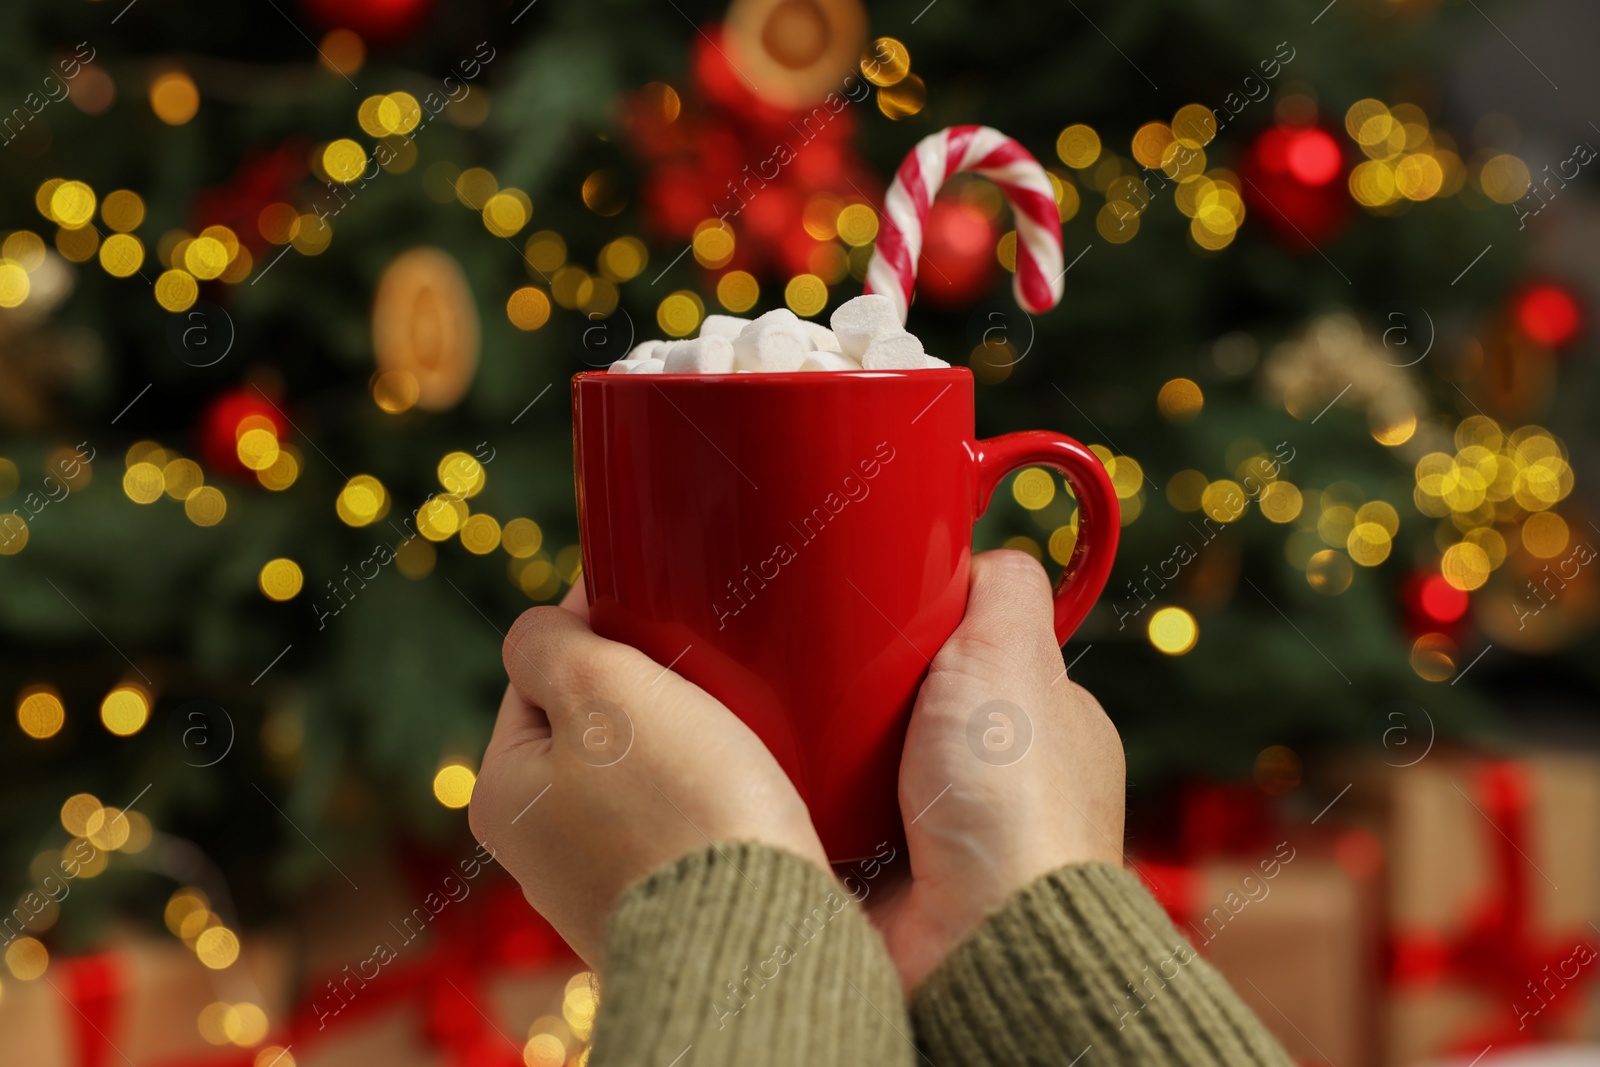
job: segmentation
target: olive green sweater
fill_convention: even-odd
[[[1113,1064],[1290,1065],[1288,1057],[1211,966],[1199,958],[1132,874],[1101,863],[1063,867],[1026,886],[995,911],[914,990],[908,1007],[884,945],[860,908],[833,877],[805,859],[762,845],[724,842],[664,865],[629,889],[611,918],[590,1067],[719,1067],[736,1063],[804,1067],[841,1064],[950,1067],[1025,1064],[1096,1067]]]

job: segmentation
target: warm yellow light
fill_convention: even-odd
[[[422,111],[418,101],[412,94],[402,91],[396,91],[381,98],[376,108],[376,118],[378,123],[386,133],[400,135],[408,134],[416,128],[422,117]]]
[[[1209,483],[1205,475],[1198,470],[1188,469],[1176,473],[1169,480],[1165,491],[1168,502],[1174,509],[1184,512],[1198,511],[1202,505],[1203,495]]]
[[[1561,554],[1567,547],[1570,537],[1568,526],[1564,519],[1554,511],[1540,511],[1529,516],[1523,523],[1521,531],[1523,545],[1532,556],[1542,559],[1551,559]]]
[[[229,966],[237,959],[239,952],[239,943],[236,933],[223,926],[214,926],[204,930],[196,937],[194,947],[197,956],[202,964],[211,969],[223,969]]]
[[[836,220],[836,228],[840,238],[847,244],[856,247],[864,246],[875,240],[879,227],[879,220],[876,211],[869,205],[861,203],[847,205],[841,209]]]
[[[141,462],[129,467],[123,476],[123,489],[126,496],[135,503],[150,504],[159,499],[164,491],[164,477],[162,468],[147,462]]]
[[[174,892],[169,898],[164,910],[164,920],[167,927],[175,936],[183,936],[182,931],[188,918],[194,914],[209,915],[209,900],[203,892],[193,887],[185,887]]]
[[[671,337],[685,337],[694,332],[699,325],[703,313],[698,298],[684,289],[669,295],[660,302],[657,309],[657,322],[661,329]]]
[[[251,428],[239,435],[236,446],[236,452],[240,462],[253,471],[260,471],[269,468],[275,462],[280,451],[280,446],[276,435],[273,431],[262,428]]]
[[[367,167],[368,159],[365,149],[357,142],[348,138],[342,138],[329,143],[322,153],[322,167],[330,179],[341,184],[351,182],[360,177]]]
[[[903,80],[910,73],[911,61],[908,50],[904,44],[893,37],[884,36],[876,39],[868,46],[860,64],[863,76],[874,85],[880,87],[892,86]]]
[[[1134,134],[1131,144],[1131,152],[1136,161],[1147,168],[1154,169],[1162,165],[1167,148],[1174,143],[1173,131],[1165,123],[1157,121],[1144,124]]]
[[[105,807],[101,814],[100,825],[89,833],[88,838],[93,845],[102,850],[118,850],[128,841],[131,824],[125,813],[113,807]]]
[[[1151,643],[1157,650],[1169,655],[1183,655],[1194,647],[1198,638],[1198,626],[1194,616],[1182,608],[1166,607],[1155,612],[1148,624],[1148,636]]]
[[[1372,567],[1382,563],[1390,553],[1392,542],[1389,532],[1381,525],[1375,522],[1356,522],[1348,536],[1346,548],[1352,561],[1363,566]]]
[[[246,1002],[230,1005],[223,1017],[222,1024],[223,1030],[230,1042],[241,1047],[250,1047],[260,1043],[265,1038],[268,1027],[267,1017],[262,1008],[255,1004]]]
[[[1299,489],[1290,483],[1278,481],[1269,484],[1263,489],[1258,499],[1258,505],[1262,513],[1269,521],[1281,524],[1290,522],[1299,516],[1303,505],[1303,498]]]
[[[45,249],[43,240],[38,234],[28,230],[17,230],[7,235],[0,244],[0,256],[17,264],[26,272],[35,271],[44,263]]]
[[[102,701],[100,712],[101,719],[107,730],[118,736],[130,736],[142,729],[148,720],[150,708],[148,696],[141,690],[129,684],[112,689]]]
[[[822,311],[828,301],[828,288],[825,282],[815,274],[805,273],[791,278],[785,288],[785,304],[800,317],[813,317]]]
[[[186,517],[197,526],[206,527],[217,525],[226,515],[226,499],[221,490],[213,486],[202,486],[192,491],[185,499],[184,506]]]
[[[1470,542],[1464,541],[1446,548],[1440,563],[1441,573],[1448,583],[1460,590],[1471,591],[1480,587],[1486,582],[1491,570],[1489,558],[1484,549]]]
[[[537,523],[527,518],[516,518],[505,524],[501,534],[501,545],[509,555],[519,559],[531,557],[537,553],[542,544],[543,533]]]
[[[480,492],[486,483],[486,473],[481,463],[473,456],[464,452],[457,451],[446,454],[439,462],[436,473],[441,486],[453,495],[470,498]]]
[[[1517,157],[1507,154],[1499,154],[1485,162],[1479,174],[1479,182],[1486,196],[1499,203],[1509,204],[1526,195],[1531,183],[1531,177],[1527,166]]]
[[[543,326],[550,318],[551,304],[549,297],[540,289],[533,286],[525,286],[513,291],[507,302],[507,316],[509,321],[518,328],[525,331],[535,330]]]
[[[648,260],[648,248],[638,237],[626,236],[610,241],[602,248],[598,258],[598,265],[602,274],[613,282],[625,282],[637,276],[644,270]],[[561,266],[559,261],[554,266]],[[564,259],[564,246],[562,252]]]
[[[1054,477],[1044,468],[1033,467],[1020,472],[1013,481],[1012,492],[1017,502],[1029,510],[1039,510],[1045,507],[1054,499],[1055,493]]]
[[[497,192],[486,201],[481,212],[484,225],[492,234],[502,237],[513,236],[526,226],[532,214],[531,200],[520,190],[511,189]]]
[[[696,225],[693,233],[692,246],[696,260],[704,267],[715,269],[725,266],[733,256],[736,243],[733,228],[724,220],[709,218]]]
[[[199,93],[192,79],[183,71],[169,71],[158,76],[150,83],[149,96],[152,109],[160,120],[169,125],[182,125],[192,119],[197,112],[200,101]]]
[[[484,512],[470,516],[460,529],[459,536],[464,547],[470,552],[477,555],[488,554],[498,547],[503,533],[496,519]]]
[[[35,685],[24,690],[19,695],[16,708],[16,715],[19,725],[25,734],[34,739],[47,739],[57,734],[64,724],[65,710],[59,694],[54,688],[47,685]]]
[[[183,312],[193,305],[198,296],[198,286],[193,275],[182,269],[171,269],[162,273],[156,280],[154,287],[154,294],[158,303],[169,312]]]
[[[268,1045],[259,1050],[253,1062],[252,1067],[297,1067],[296,1061],[289,1048],[275,1045]]]
[[[1174,422],[1185,422],[1191,420],[1200,414],[1204,404],[1204,396],[1198,384],[1188,378],[1176,378],[1164,383],[1157,397],[1158,408],[1163,416]]]
[[[145,214],[145,206],[141,197],[130,190],[120,189],[107,194],[101,206],[102,217],[109,229],[125,233],[136,229],[143,221]]]
[[[1074,124],[1064,129],[1058,137],[1056,147],[1058,156],[1066,165],[1075,169],[1087,168],[1099,158],[1101,150],[1101,141],[1095,130],[1085,124]]]
[[[125,278],[138,272],[144,261],[144,248],[138,238],[126,233],[113,233],[101,245],[99,251],[99,260],[103,269],[114,277]]]
[[[103,808],[100,801],[92,794],[80,793],[68,798],[62,805],[59,815],[62,826],[70,834],[76,837],[86,837],[97,828],[103,820]]]
[[[49,954],[44,945],[36,939],[28,936],[22,936],[12,941],[5,951],[5,963],[12,976],[22,981],[31,981],[43,976],[49,965]]]
[[[71,180],[62,182],[54,188],[50,202],[50,215],[62,228],[76,230],[88,224],[96,208],[96,197],[91,187],[82,181]]]
[[[379,480],[369,475],[359,474],[349,480],[336,499],[336,514],[347,525],[358,527],[367,525],[380,518],[387,512],[389,497],[385,488]]]
[[[1225,479],[1209,483],[1201,495],[1201,510],[1211,518],[1224,523],[1235,521],[1242,517],[1248,507],[1249,499],[1240,483]]]
[[[1380,444],[1389,447],[1395,447],[1408,441],[1414,436],[1417,426],[1417,419],[1414,412],[1407,410],[1396,414],[1382,416],[1374,415],[1370,420],[1372,437]]]
[[[470,767],[457,763],[450,763],[440,768],[433,779],[433,793],[438,802],[447,808],[458,809],[466,807],[470,801],[477,776]]]
[[[759,284],[754,276],[748,272],[736,270],[728,272],[719,279],[717,287],[717,298],[725,309],[736,314],[745,312],[756,305],[759,298]]]
[[[1316,591],[1328,595],[1338,595],[1348,589],[1353,579],[1353,569],[1350,558],[1335,549],[1324,549],[1312,555],[1306,566],[1307,583]]]
[[[291,599],[299,593],[303,584],[303,576],[300,567],[293,560],[286,558],[277,558],[267,562],[258,574],[258,584],[262,593],[270,599],[276,601],[285,601]]]
[[[436,495],[425,503],[417,511],[417,529],[429,541],[441,542],[455,534],[466,517],[463,513],[466,507],[462,501]]]

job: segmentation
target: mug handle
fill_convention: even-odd
[[[1025,466],[1036,465],[1050,467],[1064,475],[1076,495],[1079,510],[1078,535],[1071,557],[1054,589],[1054,626],[1058,644],[1064,645],[1095,603],[1109,578],[1120,535],[1120,507],[1109,474],[1099,458],[1076,440],[1050,431],[1021,431],[974,442],[973,455],[977,472],[977,499],[975,513],[979,518],[987,511],[996,488],[1004,477]]]

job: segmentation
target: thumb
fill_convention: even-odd
[[[1054,636],[1054,614],[1050,583],[1041,565],[1028,554],[1014,550],[995,550],[972,557],[967,611],[960,625],[938,658],[955,662],[935,663],[937,669],[959,669],[968,674],[1039,669],[1060,659]]]

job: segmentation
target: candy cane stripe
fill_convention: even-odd
[[[1013,289],[1018,303],[1029,312],[1042,312],[1058,304],[1063,290],[1063,255],[1059,216],[1049,175],[1023,146],[988,126],[955,126],[923,139],[903,161],[885,197],[882,222],[866,278],[865,292],[889,296],[904,323],[914,287],[927,217],[937,190],[957,172],[975,172],[993,181],[1013,206],[1017,237],[1017,253]]]

